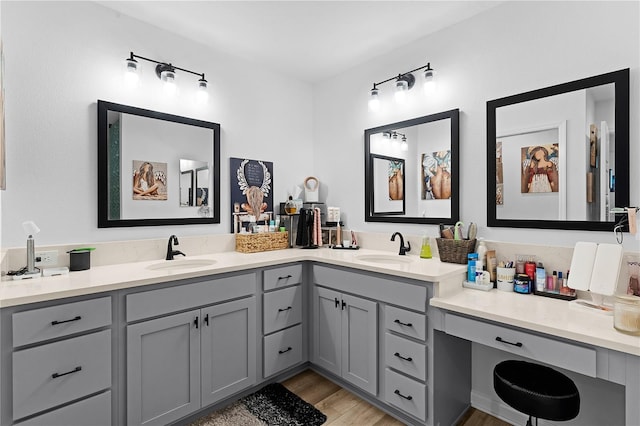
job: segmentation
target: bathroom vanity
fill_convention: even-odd
[[[558,319],[547,315],[540,322],[525,318],[518,309],[503,312],[497,307],[507,295],[461,289],[466,267],[408,256],[400,261],[399,256],[372,250],[347,251],[323,250],[284,250],[254,254],[228,252],[173,261],[140,262],[97,267],[65,276],[45,278],[18,284],[3,282],[0,288],[0,378],[0,421],[1,425],[104,424],[150,425],[181,424],[253,391],[268,382],[281,380],[309,366],[408,424],[451,425],[470,404],[472,341],[623,385],[626,389],[626,425],[640,424],[640,411],[632,402],[640,396],[640,338],[619,334],[605,322],[598,322],[598,333],[590,333],[595,324],[584,323],[584,331],[553,326]],[[539,305],[554,311],[563,302],[537,297]],[[521,348],[495,341],[494,333],[506,341],[523,342]],[[510,305],[530,297],[514,295]]]

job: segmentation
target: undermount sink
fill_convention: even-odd
[[[366,262],[380,264],[392,265],[396,265],[407,264],[412,262],[412,260],[404,256],[394,255],[362,255],[354,257],[356,260]]]
[[[150,270],[176,270],[189,269],[207,266],[210,266],[216,263],[216,260],[206,259],[177,259],[175,260],[167,260],[149,265],[150,266],[145,267]]]

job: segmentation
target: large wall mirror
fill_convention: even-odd
[[[98,100],[98,228],[115,227],[220,223],[220,124],[214,123]]]
[[[616,220],[611,208],[629,206],[629,69],[617,71],[487,102],[487,173],[488,226],[586,230],[612,230]]]
[[[448,111],[365,130],[365,222],[391,222],[396,223],[453,224],[459,219],[459,110]]]

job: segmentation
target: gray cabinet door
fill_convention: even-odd
[[[200,309],[127,326],[127,425],[166,425],[200,408]]]
[[[314,363],[332,372],[337,375],[341,375],[341,315],[340,310],[341,296],[339,292],[314,286],[313,303],[313,354],[312,359]]]
[[[342,377],[353,384],[374,395],[377,395],[377,306],[375,302],[348,295],[342,294]]]
[[[257,352],[256,345],[256,304],[254,296],[248,298],[213,306],[202,310],[202,316],[203,322],[201,330],[202,396],[202,406],[208,405],[230,395],[255,384],[257,377],[256,356]]]

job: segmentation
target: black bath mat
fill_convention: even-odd
[[[234,426],[238,425],[261,426],[321,426],[326,420],[326,416],[310,404],[301,399],[279,383],[274,383],[266,386],[258,391],[243,398],[230,406],[207,415],[193,422],[190,426]]]

